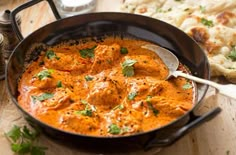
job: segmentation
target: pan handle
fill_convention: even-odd
[[[172,144],[188,133],[193,129],[198,126],[210,120],[220,113],[222,108],[218,107],[207,113],[200,116],[196,116],[192,111],[190,114],[190,119],[188,123],[186,125],[179,129],[169,137],[165,139],[155,139],[155,138],[150,141],[145,145],[144,150],[148,150],[154,147],[163,147],[168,146]]]
[[[12,27],[17,36],[19,40],[23,40],[24,38],[21,32],[20,31],[19,27],[17,23],[16,17],[17,13],[18,13],[23,10],[34,5],[43,1],[47,1],[49,4],[52,11],[54,15],[57,20],[61,19],[61,16],[60,16],[54,3],[53,0],[32,0],[28,2],[21,5],[13,10],[10,15],[10,19],[12,22],[11,21]]]

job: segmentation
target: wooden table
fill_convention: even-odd
[[[230,99],[226,97],[216,94],[214,89],[210,89],[207,94],[207,95],[199,108],[196,112],[201,114],[208,111],[217,106],[221,107],[224,110],[217,117],[210,121],[195,129],[171,146],[163,149],[157,155],[235,155],[236,153],[236,101]],[[11,128],[13,124],[21,125],[26,123],[21,114],[11,102],[6,89],[5,81],[0,81],[0,154],[5,155],[9,155],[13,154],[11,151],[10,146],[6,138],[4,137],[3,133],[8,131]],[[22,19],[22,32],[24,36],[26,36],[35,30],[42,26],[55,20],[46,2],[43,2],[35,6],[24,11],[20,14]],[[48,147],[47,154],[53,155],[54,154],[60,155],[85,154],[59,145],[50,140],[46,136],[41,136],[39,142],[43,145]],[[96,11],[119,11],[119,7],[123,0],[99,0],[98,5]],[[7,9],[12,9],[22,3],[28,0],[6,0],[5,4],[3,0],[0,3],[4,3],[0,5],[0,11]],[[152,153],[158,152],[158,150],[151,152]]]

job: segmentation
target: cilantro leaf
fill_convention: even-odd
[[[128,49],[125,47],[121,47],[120,52],[122,54],[127,54],[128,53]]]
[[[86,105],[89,103],[85,100],[80,100],[81,102],[82,103]]]
[[[87,109],[84,110],[76,111],[77,114],[80,114],[84,116],[90,116],[91,118],[92,114],[92,110],[90,109],[85,108]]]
[[[227,57],[234,61],[236,61],[236,48],[234,46],[232,50],[230,53]]]
[[[134,75],[134,68],[131,66],[129,66],[122,69],[122,71],[123,75],[127,77],[130,77]]]
[[[111,124],[108,128],[108,132],[112,134],[120,134],[121,133],[121,129],[115,124]]]
[[[185,8],[184,11],[189,11],[191,9],[189,8]]]
[[[46,57],[49,59],[57,58],[55,59],[59,60],[61,58],[57,56],[54,51],[50,50],[49,49],[46,53]]]
[[[26,127],[28,126],[21,127],[17,127],[19,126],[14,125],[12,129],[8,132],[5,135],[10,138],[11,142],[11,150],[16,153],[19,154],[28,154],[30,153],[32,155],[45,155],[45,153],[44,151],[48,148],[35,145],[36,137],[40,136],[39,135],[39,131],[38,133],[37,130],[30,130]]]
[[[122,129],[122,133],[125,133],[130,131],[130,128],[129,127],[125,127]]]
[[[12,151],[17,153],[22,154],[29,153],[31,149],[32,143],[30,142],[25,142],[18,144],[19,143],[15,143],[11,144],[11,147]]]
[[[20,138],[21,134],[20,127],[19,127],[15,125],[14,125],[12,129],[8,132],[6,133],[6,137],[7,136],[12,140],[14,141],[12,142],[15,142]]]
[[[201,22],[204,26],[205,25],[209,27],[213,27],[214,26],[213,21],[209,20],[208,20],[205,18],[201,18]]]
[[[172,8],[170,8],[166,11],[172,11]]]
[[[204,13],[206,10],[205,6],[200,5],[199,7],[201,12]]]
[[[83,103],[85,105],[85,109],[83,110],[76,111],[76,114],[80,114],[84,116],[90,116],[91,118],[92,114],[92,110],[93,109],[89,108],[89,103],[85,100],[80,100],[82,104]]]
[[[146,98],[146,102],[149,103],[151,103],[151,100],[152,96],[148,95]]]
[[[93,79],[93,77],[86,75],[85,78],[86,81],[92,81]]]
[[[185,90],[193,88],[192,87],[192,85],[188,82],[186,83],[181,87]]]
[[[46,69],[39,72],[39,73],[34,76],[38,77],[41,81],[42,80],[46,78],[51,78],[52,77],[51,74],[52,73],[55,71],[51,69]]]
[[[58,81],[56,86],[59,88],[62,87],[62,82],[60,81]]]
[[[116,106],[111,110],[121,109],[120,110],[124,109],[124,105],[122,104],[120,104]]]
[[[25,138],[32,140],[34,140],[39,136],[39,132],[35,131],[34,132],[29,130],[27,127],[28,126],[24,126],[22,132],[22,136]]]
[[[39,96],[31,96],[34,102],[37,100],[41,102],[42,101],[43,101],[51,98],[55,95],[51,93],[44,93]]]
[[[44,61],[40,61],[39,63],[39,67],[40,66],[44,65]]]
[[[151,98],[153,97],[148,95],[146,99],[146,101],[148,104],[149,109],[153,111],[154,115],[157,116],[159,112],[156,108],[154,108],[151,102]]]
[[[95,46],[91,48],[89,48],[83,49],[79,51],[79,52],[81,56],[81,57],[86,58],[93,58],[94,56],[94,49],[97,47]]]
[[[130,77],[134,75],[134,69],[133,65],[137,62],[136,60],[129,59],[125,60],[122,64],[122,72],[124,76]]]
[[[128,94],[128,98],[129,100],[133,100],[137,95],[137,92],[132,92]]]

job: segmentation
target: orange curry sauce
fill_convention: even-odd
[[[180,77],[164,80],[168,73],[168,69],[154,52],[140,47],[148,42],[130,39],[121,39],[118,37],[109,37],[100,42],[96,41],[90,41],[73,45],[62,44],[48,48],[47,51],[42,51],[38,59],[30,64],[26,69],[18,83],[18,89],[19,93],[18,100],[19,104],[34,117],[50,125],[63,130],[87,135],[104,136],[127,135],[146,131],[160,127],[169,123],[186,113],[193,106],[194,94],[192,84],[185,79]]]

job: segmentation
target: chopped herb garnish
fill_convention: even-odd
[[[149,109],[153,111],[154,115],[157,116],[159,112],[158,110],[154,108],[151,102],[151,100],[152,96],[148,95],[146,99],[146,101],[148,104]]]
[[[41,81],[42,80],[46,78],[51,78],[51,76],[52,78],[51,73],[53,73],[54,70],[50,69],[45,69],[47,70],[43,70],[39,72],[39,73],[34,76],[38,77]]]
[[[185,8],[184,11],[189,11],[190,9],[189,8]]]
[[[25,143],[21,143],[19,144],[15,143],[11,144],[11,150],[14,152],[21,154],[25,154],[30,152],[31,148],[30,148],[32,144],[30,143],[32,142],[23,142]]]
[[[81,57],[86,58],[93,58],[94,56],[94,49],[97,47],[95,46],[91,48],[89,48],[83,49],[79,51],[79,52],[81,56]]]
[[[181,87],[185,90],[193,88],[192,87],[192,85],[188,82],[186,83]]]
[[[213,21],[209,20],[208,20],[205,18],[201,18],[201,22],[204,26],[205,25],[209,27],[213,27],[214,26]]]
[[[174,1],[180,2],[182,0],[176,0]]]
[[[44,65],[44,61],[40,61],[39,63],[39,67],[40,66]]]
[[[16,142],[21,136],[21,131],[20,127],[19,127],[15,125],[14,125],[11,130],[7,133],[5,134],[10,138],[12,138],[10,139],[14,141],[12,142]]]
[[[206,10],[205,6],[200,5],[199,7],[201,12],[204,13]]]
[[[89,103],[85,100],[81,100],[81,104],[82,102],[85,106],[85,109],[83,110],[76,111],[76,114],[80,114],[84,116],[88,116],[91,117],[92,115],[92,110],[93,109],[89,108]]]
[[[128,53],[128,49],[125,47],[121,47],[120,52],[122,54],[127,54]]]
[[[46,52],[46,57],[49,59],[57,58],[55,59],[59,60],[60,59],[55,53],[54,51],[50,50]]]
[[[115,124],[111,124],[108,128],[108,132],[112,134],[120,134],[121,133],[121,129]]]
[[[172,11],[172,8],[170,8],[167,10],[162,10],[161,8],[157,8],[157,10],[156,11],[160,13],[166,13]]]
[[[122,104],[120,104],[116,106],[111,110],[121,109],[120,110],[124,109],[124,105]]]
[[[41,102],[48,99],[52,98],[54,96],[55,95],[51,93],[44,93],[39,96],[31,96],[33,100],[34,104],[36,101],[37,100]]]
[[[80,100],[81,102],[82,103],[86,105],[89,103],[85,100]]]
[[[152,96],[148,95],[146,98],[146,102],[149,103],[151,103],[151,100]]]
[[[157,8],[156,11],[160,13],[164,11],[160,8]]]
[[[92,110],[90,109],[85,108],[85,110],[76,111],[77,114],[80,114],[86,116],[90,116],[91,118],[92,114]],[[86,105],[86,107],[87,107],[87,106]]]
[[[106,60],[108,64],[112,64],[112,60]]]
[[[130,128],[129,127],[125,127],[122,129],[122,133],[125,133],[130,131]]]
[[[17,127],[19,126],[14,125],[12,129],[9,132],[5,133],[6,137],[10,139],[9,140],[11,143],[11,150],[16,153],[19,154],[25,154],[29,153],[35,155],[45,155],[45,150],[47,149],[46,147],[38,146],[35,144],[37,137],[38,139],[39,134],[36,130],[32,131],[27,128],[26,126],[22,127]]]
[[[157,109],[155,109],[151,103],[148,103],[149,108],[153,111],[154,115],[157,116],[159,112]]]
[[[135,98],[137,94],[137,92],[132,92],[128,94],[128,98],[129,100],[133,100]]]
[[[62,87],[62,82],[60,81],[57,82],[57,86],[58,88]]]
[[[93,79],[93,77],[86,75],[85,78],[86,81],[92,81]]]
[[[230,53],[227,57],[234,61],[236,61],[236,48],[234,46],[232,50]]]
[[[122,64],[122,72],[124,76],[130,77],[134,75],[134,69],[133,65],[137,62],[136,60],[129,59],[125,60]]]

